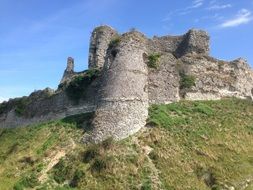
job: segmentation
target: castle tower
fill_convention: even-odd
[[[99,26],[93,30],[90,40],[89,57],[89,59],[88,64],[89,68],[94,68],[99,67],[97,68],[102,68],[104,64],[106,55],[106,52],[108,48],[109,44],[113,38],[117,36],[117,32],[112,28],[108,26]]]

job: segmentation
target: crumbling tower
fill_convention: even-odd
[[[74,74],[74,59],[72,57],[68,57],[67,60],[67,66],[65,70],[62,78],[60,82],[61,83],[63,83],[71,78]]]
[[[145,46],[146,39],[140,32],[131,32],[122,35],[118,40],[114,40],[114,43],[108,48],[103,69],[103,74],[100,88],[98,92],[98,103],[93,122],[93,126],[94,128],[91,137],[93,141],[98,142],[105,139],[105,138],[112,137],[117,140],[124,138],[136,132],[145,125],[148,114],[148,104],[147,79],[148,71],[147,66],[144,62],[143,55],[145,52]]]
[[[89,58],[89,65],[88,63],[89,68],[102,68],[104,64],[107,50],[110,43],[112,39],[116,36],[117,36],[117,32],[112,28],[108,26],[100,26],[96,28],[93,31],[90,39]]]

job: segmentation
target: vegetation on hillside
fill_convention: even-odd
[[[91,119],[92,114],[83,117],[74,116],[58,121],[23,128],[11,129],[0,129],[0,184],[1,190],[18,189],[57,189],[61,190],[72,189],[90,189],[98,190],[115,189],[120,190],[133,189],[148,190],[155,189],[178,190],[188,190],[199,189],[204,190],[227,189],[232,188],[249,190],[253,188],[253,105],[252,101],[233,99],[227,99],[218,101],[198,101],[192,102],[184,101],[167,105],[155,105],[150,107],[147,127],[135,135],[119,142],[115,142],[110,138],[99,144],[91,144],[87,145],[82,143],[82,136],[90,122],[83,122]]]
[[[86,92],[88,85],[90,85],[92,81],[100,75],[100,70],[96,68],[91,69],[87,70],[87,72],[83,75],[76,76],[67,86],[66,89],[67,96],[76,103],[77,103],[81,100],[80,99],[85,97]]]

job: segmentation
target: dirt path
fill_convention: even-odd
[[[42,162],[46,164],[46,167],[41,171],[41,175],[38,178],[39,181],[41,182],[45,182],[48,178],[47,172],[51,170],[60,160],[61,158],[65,157],[66,154],[75,148],[76,145],[72,138],[67,146],[66,147],[57,149],[50,154],[50,155]]]

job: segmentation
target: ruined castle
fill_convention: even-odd
[[[86,113],[94,113],[91,124],[93,129],[84,138],[96,142],[109,137],[119,140],[135,133],[145,126],[148,113],[148,107],[152,104],[161,104],[175,102],[182,99],[193,100],[213,100],[228,97],[233,97],[253,99],[253,72],[245,60],[240,58],[230,62],[222,61],[209,56],[209,35],[204,31],[192,29],[182,36],[168,36],[148,38],[143,34],[135,30],[122,34],[108,26],[101,26],[94,29],[91,36],[88,63],[89,69],[82,72],[74,72],[74,59],[70,57],[67,62],[67,66],[57,90],[47,89],[34,92],[28,97],[13,99],[0,104],[0,127],[15,127],[64,118],[71,115]]]

